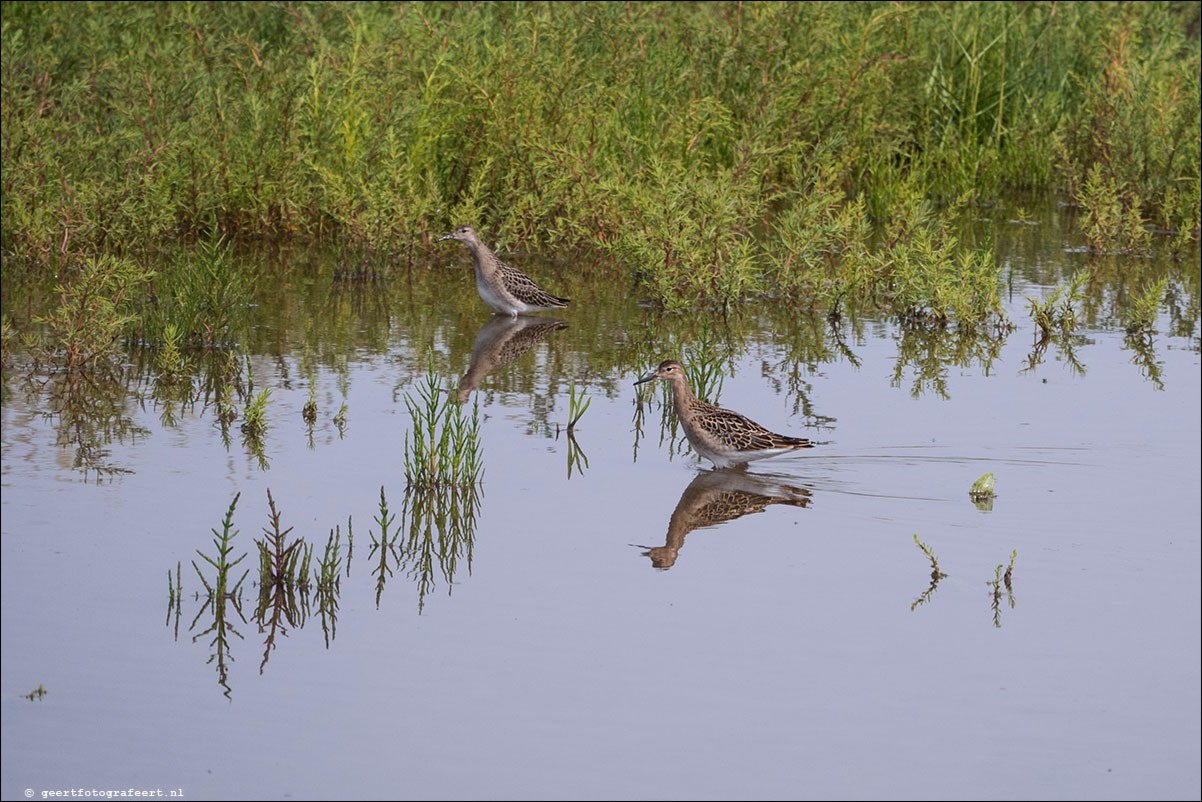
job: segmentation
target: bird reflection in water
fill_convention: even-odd
[[[459,381],[458,400],[461,404],[466,402],[489,373],[516,360],[549,334],[568,326],[564,321],[552,318],[525,316],[498,316],[491,318],[479,331],[474,342],[469,368]]]
[[[669,522],[665,546],[636,546],[647,550],[642,555],[650,558],[655,569],[666,570],[673,566],[688,534],[696,529],[717,526],[749,514],[763,512],[769,505],[782,504],[805,508],[810,504],[811,494],[809,490],[784,483],[787,478],[736,470],[717,469],[699,472],[682,494]]]

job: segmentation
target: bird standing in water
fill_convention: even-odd
[[[437,243],[451,238],[466,245],[472,253],[474,264],[477,290],[484,302],[498,314],[514,316],[527,313],[567,307],[569,299],[555,296],[542,289],[529,277],[519,270],[503,262],[486,246],[481,242],[473,228],[468,225],[459,225],[452,233],[440,238]]]
[[[713,462],[716,467],[723,468],[744,464],[750,461],[813,447],[808,439],[791,437],[774,433],[738,413],[715,406],[698,399],[691,390],[682,364],[675,360],[666,360],[654,371],[637,381],[635,385],[658,379],[667,381],[672,388],[675,410],[690,443],[699,455]]]

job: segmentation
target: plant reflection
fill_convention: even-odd
[[[1034,372],[1043,361],[1049,344],[1054,344],[1058,351],[1058,360],[1063,362],[1075,376],[1084,376],[1087,371],[1086,366],[1077,358],[1076,349],[1080,346],[1089,344],[1091,340],[1085,336],[1056,331],[1037,333],[1037,339],[1032,350],[1026,358],[1026,366],[1019,372],[1024,373]]]
[[[211,530],[214,536],[213,543],[217,557],[211,557],[197,550],[198,555],[217,572],[211,584],[194,560],[192,565],[207,593],[204,604],[190,625],[189,631],[195,630],[198,623],[207,611],[212,611],[212,623],[205,631],[193,636],[193,643],[207,635],[212,634],[210,663],[216,662],[219,683],[228,699],[232,691],[228,683],[227,659],[232,662],[229,646],[229,635],[233,634],[242,640],[242,635],[234,628],[230,620],[228,607],[232,607],[245,625],[246,621],[241,609],[241,588],[248,572],[244,572],[235,584],[230,585],[231,572],[246,556],[245,552],[236,559],[231,560],[234,540],[239,533],[233,526],[234,512],[241,493],[235,495],[223,520],[221,531]]]
[[[447,595],[451,593],[456,573],[464,563],[470,576],[475,531],[480,503],[478,485],[463,485],[433,492],[413,489],[406,494],[404,512],[406,538],[400,545],[400,563],[418,586],[418,614],[423,611],[426,597],[435,587],[436,573],[441,575],[447,586]]]
[[[963,367],[978,365],[986,376],[990,375],[994,361],[998,359],[1008,331],[1004,327],[993,330],[975,330],[959,329],[952,331],[941,325],[927,325],[902,321],[898,343],[898,354],[892,379],[892,386],[901,387],[907,366],[915,369],[910,395],[917,399],[925,392],[932,392],[944,399],[949,399],[947,378],[949,366]]]
[[[374,520],[380,528],[380,535],[378,539],[370,529],[369,534],[372,544],[368,559],[374,561],[372,572],[376,579],[376,606],[378,610],[385,583],[394,573],[393,565],[399,565],[401,560],[396,544],[399,537],[399,530],[389,536],[389,529],[395,521],[396,515],[389,513],[384,487],[380,489],[379,513]]]
[[[732,469],[702,470],[685,489],[669,521],[665,545],[660,547],[637,546],[646,550],[642,555],[650,558],[655,569],[668,570],[674,565],[687,535],[696,529],[717,526],[749,514],[760,513],[772,504],[784,504],[804,508],[811,503],[811,491],[785,483],[787,478]]]
[[[281,529],[281,516],[268,490],[269,526],[262,528],[266,538],[256,541],[260,556],[258,601],[252,618],[265,638],[260,670],[262,674],[280,636],[292,629],[301,629],[310,616],[315,595],[328,649],[334,636],[341,586],[341,532],[337,527],[331,532],[318,568],[309,574],[313,547],[301,538],[287,541],[293,528]],[[234,662],[231,650],[231,635],[245,639],[234,626],[231,610],[246,624],[242,609],[242,587],[247,571],[231,587],[232,571],[246,556],[246,552],[232,560],[233,544],[238,532],[233,526],[233,514],[241,494],[237,494],[228,509],[220,531],[213,529],[215,558],[197,550],[198,555],[217,572],[212,582],[193,560],[193,567],[205,590],[204,602],[188,629],[194,632],[208,613],[212,617],[206,628],[192,638],[193,642],[212,634],[210,662],[216,664],[219,684],[228,698],[231,694],[228,664]],[[183,593],[179,564],[173,577],[168,571],[169,589],[167,626],[173,626],[177,640]],[[348,518],[348,538],[352,537]]]
[[[117,368],[85,372],[56,372],[41,378],[31,375],[26,385],[31,407],[45,406],[44,416],[55,421],[55,446],[73,448],[74,452],[71,468],[82,471],[86,480],[93,474],[98,482],[103,478],[132,473],[129,469],[112,460],[109,446],[114,443],[125,444],[150,435],[149,431],[135,423],[129,409],[136,402],[128,387],[129,377]]]
[[[259,600],[254,615],[260,634],[265,634],[265,647],[260,669],[261,674],[276,643],[277,633],[287,634],[287,627],[300,628],[304,623],[309,613],[309,569],[313,548],[300,537],[289,543],[287,539],[293,527],[281,530],[281,515],[268,488],[267,494],[270,512],[270,528],[264,527],[265,540],[256,540],[260,555]]]
[[[930,585],[911,605],[912,612],[919,606],[928,602],[941,580],[948,576],[940,570],[937,558],[928,545],[919,540],[916,532],[913,537],[915,543],[929,560],[932,568]]]
[[[1005,593],[1009,606],[1012,610],[1015,606],[1012,584],[1012,575],[1017,553],[1016,549],[1011,552],[1009,566],[998,565],[995,570],[995,578],[987,582],[991,589],[991,607],[993,615],[993,623],[996,629],[1001,627],[1001,605],[1002,593],[1001,586],[1005,586]]]
[[[570,428],[566,430],[567,448],[567,477],[570,481],[574,471],[582,477],[589,464],[587,456],[577,441],[573,430]]]
[[[1131,351],[1131,363],[1136,366],[1143,377],[1153,383],[1157,390],[1164,391],[1164,386],[1162,375],[1163,362],[1157,360],[1152,334],[1144,332],[1128,332],[1124,337],[1124,349]]]

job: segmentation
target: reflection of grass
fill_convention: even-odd
[[[400,546],[401,563],[407,568],[409,576],[418,583],[419,613],[423,611],[425,598],[434,588],[436,570],[444,578],[449,596],[462,561],[470,574],[477,514],[480,503],[478,488],[469,485],[450,489],[445,492],[432,492],[413,490],[407,494],[404,511],[406,536]]]
[[[376,604],[378,608],[387,579],[395,573],[389,559],[399,564],[400,556],[395,546],[400,532],[389,535],[389,530],[396,518],[395,512],[390,514],[384,487],[381,485],[379,507],[379,513],[374,519],[380,530],[379,539],[369,528],[369,533],[372,543],[369,560],[378,554],[378,560],[372,571],[376,578]]]
[[[1157,390],[1164,390],[1162,374],[1163,363],[1157,359],[1154,345],[1151,337],[1140,333],[1127,333],[1124,338],[1124,347],[1132,352],[1131,362],[1139,368],[1140,374],[1153,383]]]
[[[925,392],[932,392],[949,399],[948,373],[952,366],[962,367],[979,366],[987,375],[999,357],[1005,341],[1004,331],[996,332],[978,329],[969,330],[958,328],[953,332],[940,327],[932,327],[910,322],[899,326],[900,337],[897,341],[897,356],[891,383],[896,387],[900,387],[908,369],[912,372],[911,396],[918,398]]]
[[[264,653],[260,668],[262,672],[276,644],[277,634],[287,631],[285,626],[302,627],[309,611],[310,576],[309,571],[313,548],[300,537],[288,544],[287,539],[293,527],[281,530],[280,516],[269,488],[267,492],[270,512],[270,526],[263,528],[266,539],[256,542],[260,553],[259,598],[254,617],[264,638]]]
[[[991,608],[993,612],[993,621],[996,628],[1001,628],[1001,601],[1002,595],[1001,586],[1004,585],[1009,605],[1012,610],[1015,605],[1012,584],[1012,575],[1017,553],[1015,548],[1010,556],[1009,566],[999,564],[995,570],[995,578],[987,582],[991,589]]]
[[[948,575],[941,572],[939,567],[937,558],[929,546],[922,542],[915,532],[914,537],[914,541],[930,562],[932,569],[930,586],[913,603],[910,610],[913,611],[922,604],[926,603],[937,588],[938,583]]]
[[[369,530],[372,543],[369,559],[373,561],[372,572],[375,578],[377,608],[380,603],[385,586],[398,568],[417,583],[419,615],[424,609],[425,598],[434,589],[439,573],[445,582],[449,594],[463,561],[470,573],[476,518],[480,503],[479,488],[473,485],[434,488],[407,488],[400,527],[393,529],[397,516],[389,510],[384,488],[380,491],[379,514],[374,519],[379,529],[379,536]],[[337,541],[332,548],[327,544],[327,557],[323,562],[321,577],[334,577],[337,573]],[[350,539],[351,547],[347,556],[348,575],[354,540]],[[350,523],[348,519],[348,540],[350,533]]]
[[[241,618],[240,601],[240,588],[249,571],[244,572],[241,578],[230,589],[229,580],[232,569],[246,557],[245,552],[235,560],[230,560],[234,539],[238,533],[232,526],[232,519],[236,505],[240,497],[240,493],[234,497],[223,521],[222,531],[213,530],[217,558],[212,558],[197,550],[198,554],[218,571],[215,582],[211,585],[193,560],[193,566],[208,594],[204,604],[193,620],[190,630],[194,627],[207,610],[213,610],[213,622],[210,627],[193,638],[193,642],[210,633],[214,635],[210,645],[214,650],[211,660],[217,667],[219,682],[228,698],[231,692],[228,682],[229,639],[231,634],[241,637],[228,617],[230,604]]]
[[[566,430],[567,437],[568,471],[568,478],[571,479],[574,470],[582,475],[588,466],[588,459],[575,438],[574,427],[587,410],[592,401],[582,390],[578,397],[575,382],[571,383],[569,397],[569,420]],[[556,435],[558,439],[558,426]]]
[[[316,597],[328,648],[333,638],[340,593],[341,537],[337,528],[331,532],[318,570],[311,570],[312,547],[299,537],[289,543],[292,528],[281,527],[281,515],[268,489],[269,524],[263,528],[264,540],[256,540],[260,558],[258,598],[253,620],[264,639],[264,650],[260,668],[261,674],[281,634],[287,634],[288,628],[302,628],[309,615],[316,584]],[[231,587],[232,570],[247,554],[231,559],[234,540],[238,533],[232,526],[233,513],[240,498],[238,493],[228,509],[220,532],[213,530],[216,558],[197,551],[204,560],[217,570],[216,580],[210,582],[194,561],[193,566],[207,593],[190,627],[193,631],[206,613],[212,613],[212,622],[203,632],[193,637],[194,642],[207,635],[213,635],[211,661],[216,663],[220,685],[230,694],[227,663],[234,662],[230,652],[231,636],[244,637],[232,626],[231,609],[245,623],[241,608],[241,589],[249,570]],[[182,594],[179,565],[174,576],[168,571],[169,585],[168,625],[174,615],[177,638]]]
[[[573,432],[567,429],[568,455],[568,478],[571,479],[574,470],[582,476],[589,465],[587,456],[577,441]]]
[[[260,562],[259,581],[261,589],[280,585],[307,588],[309,580],[309,570],[312,554],[312,546],[307,546],[302,538],[297,538],[288,544],[287,539],[293,527],[281,530],[281,514],[277,509],[269,488],[267,494],[270,512],[269,527],[262,528],[266,539],[255,541],[259,549]]]
[[[336,590],[340,587],[340,572],[342,564],[341,549],[341,536],[340,527],[336,526],[330,533],[325,549],[317,570],[316,583],[319,591]],[[348,517],[348,533],[350,526],[350,521]]]
[[[342,559],[340,555],[341,537],[340,529],[336,526],[330,533],[319,567],[316,580],[319,612],[327,649],[335,636],[341,584],[341,571]],[[348,517],[348,536],[350,531],[350,521]],[[347,560],[348,570],[350,557],[348,552]]]

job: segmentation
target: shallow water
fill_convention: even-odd
[[[1028,228],[995,215],[1017,331],[990,341],[927,333],[866,316],[831,327],[776,305],[666,320],[636,305],[629,287],[596,279],[591,265],[516,259],[574,307],[533,321],[494,320],[475,296],[465,250],[390,283],[331,283],[316,256],[289,263],[247,343],[256,388],[272,387],[267,434],[257,455],[233,425],[224,434],[202,392],[163,388],[135,354],[114,386],[31,383],[19,368],[5,369],[2,442],[3,798],[57,791],[163,790],[191,798],[1198,798],[1200,781],[1200,392],[1197,252],[1179,271],[1151,349],[1136,349],[1114,322],[1129,273],[1149,266],[1118,256],[1095,268],[1115,272],[1075,338],[1035,349],[1024,303],[1084,264],[1053,207]],[[254,541],[269,522],[268,489],[291,533],[321,548],[338,526],[344,561],[336,611],[309,603],[255,619],[258,591],[248,578],[220,651],[194,570],[237,493],[235,551],[255,573]],[[732,472],[699,464],[666,414],[662,390],[637,395],[632,381],[663,358],[696,356],[707,337],[725,370],[718,401],[776,430],[818,440],[818,448]],[[430,511],[404,489],[405,404],[431,356],[445,387],[469,387],[480,412],[485,474],[479,493]],[[373,552],[382,489],[400,539]],[[566,429],[571,384],[593,399],[570,441]],[[997,475],[997,498],[980,510],[967,490],[985,471]],[[168,606],[167,575],[181,562],[184,593],[178,611]],[[316,383],[317,421],[310,430],[300,413],[309,395],[308,364]],[[939,581],[914,535],[938,557]],[[344,402],[349,420],[342,431],[331,419]]]

